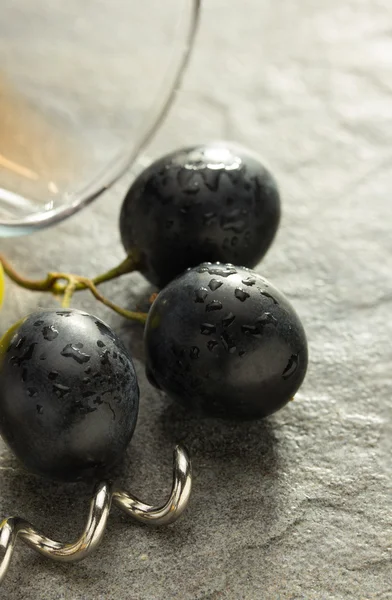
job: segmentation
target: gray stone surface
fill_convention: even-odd
[[[392,240],[391,236],[392,138],[392,88],[390,2],[379,0],[297,0],[277,2],[262,0],[210,0],[206,5],[197,47],[181,96],[152,150],[152,154],[190,142],[227,137],[243,143],[264,155],[281,183],[284,217],[278,238],[259,270],[285,291],[302,317],[309,338],[310,364],[307,380],[292,404],[264,422],[239,425],[208,420],[197,421],[170,404],[148,384],[144,375],[141,329],[108,312],[83,293],[73,304],[96,313],[114,326],[135,355],[142,393],[141,415],[122,477],[123,484],[148,501],[159,501],[169,492],[172,444],[183,440],[194,457],[194,493],[188,510],[180,522],[167,529],[151,530],[130,523],[114,509],[102,547],[86,561],[73,566],[55,565],[19,544],[0,596],[11,600],[53,599],[192,600],[386,600],[392,598],[391,366]],[[15,264],[37,276],[55,267],[91,274],[111,266],[123,256],[117,228],[117,216],[125,187],[123,183],[81,214],[58,227],[29,238],[0,243]],[[37,480],[22,472],[9,452],[1,445],[0,514],[20,513],[56,538],[71,539],[79,532],[86,514],[88,490],[77,486],[59,486]],[[10,287],[0,320],[2,330],[33,308],[53,305],[54,299]],[[105,287],[106,293],[123,305],[132,306],[143,301],[151,289],[137,273]]]

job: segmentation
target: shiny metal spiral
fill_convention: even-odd
[[[191,464],[187,452],[177,445],[174,452],[173,481],[172,490],[168,501],[161,507],[153,507],[142,502],[127,492],[119,489],[106,482],[101,482],[97,487],[91,501],[89,514],[85,528],[81,536],[74,543],[62,543],[49,539],[28,522],[19,517],[11,517],[3,520],[0,525],[0,551],[2,555],[0,566],[0,583],[2,582],[8,569],[17,538],[21,538],[26,544],[41,554],[54,560],[64,562],[72,562],[82,560],[92,552],[100,543],[104,533],[112,502],[127,514],[141,523],[152,525],[163,525],[172,523],[181,515],[188,503],[191,490]]]

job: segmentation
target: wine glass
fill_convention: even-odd
[[[119,179],[138,159],[162,123],[170,107],[185,70],[195,39],[201,0],[97,0],[2,0],[0,11],[0,161],[0,238],[26,234],[59,222],[85,207]]]

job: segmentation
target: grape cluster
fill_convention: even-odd
[[[135,319],[139,314],[122,310],[105,300],[97,289],[99,284],[136,268],[161,289],[149,312],[145,329],[146,372],[151,383],[179,402],[208,414],[234,418],[262,418],[283,407],[294,395],[305,377],[307,365],[307,341],[301,322],[287,298],[271,283],[251,270],[266,253],[276,234],[280,217],[280,197],[274,178],[257,157],[241,148],[228,144],[211,144],[182,149],[157,160],[136,179],[125,198],[120,215],[120,233],[128,257],[120,266],[93,280],[62,275],[68,286],[59,286],[59,276],[50,275],[40,283],[23,280],[2,260],[6,271],[18,284],[34,289],[65,294],[65,307],[73,292],[88,287],[96,297],[124,315]],[[139,399],[139,388],[131,357],[114,332],[97,317],[72,309],[37,311],[13,326],[0,340],[0,432],[16,455],[30,470],[44,476],[60,479],[99,477],[121,460],[136,425]],[[3,280],[0,268],[0,304],[3,296]]]

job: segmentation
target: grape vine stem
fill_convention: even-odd
[[[96,286],[101,283],[114,279],[137,268],[137,262],[134,257],[129,257],[119,265],[107,272],[92,279],[77,275],[60,272],[51,272],[47,274],[46,278],[39,280],[33,280],[25,277],[19,274],[4,255],[0,254],[0,263],[3,267],[5,274],[18,286],[31,291],[48,292],[52,293],[56,296],[62,296],[62,307],[69,307],[74,293],[76,291],[88,289],[98,301],[125,318],[131,320],[144,324],[147,319],[147,313],[126,310],[112,302],[99,291]]]

